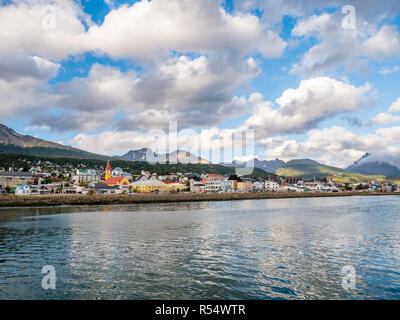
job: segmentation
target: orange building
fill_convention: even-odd
[[[108,161],[105,171],[105,179],[104,183],[108,185],[108,186],[127,185],[129,185],[129,182],[127,178],[123,176],[121,177],[112,177],[112,169],[110,164]]]
[[[129,182],[126,177],[110,177],[110,178],[104,181],[104,183],[110,186],[123,185],[129,185]]]

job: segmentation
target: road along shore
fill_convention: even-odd
[[[322,197],[362,196],[373,196],[400,195],[400,193],[380,193],[358,192],[322,193],[304,192],[306,193],[275,193],[261,192],[259,193],[228,193],[206,194],[191,194],[187,193],[175,194],[135,194],[131,195],[127,194],[111,195],[34,195],[25,196],[5,195],[0,195],[0,207],[27,207],[50,206],[60,206],[101,205],[147,203],[191,202],[206,201],[229,201],[238,200],[261,199],[305,198]]]

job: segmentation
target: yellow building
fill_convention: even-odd
[[[243,192],[252,192],[253,190],[253,186],[251,181],[239,181],[241,182],[237,182],[237,190]]]
[[[130,189],[133,191],[141,193],[162,192],[171,192],[179,190],[180,191],[185,190],[187,187],[184,185],[178,183],[168,184],[158,180],[147,180],[143,181],[137,181],[131,184]]]

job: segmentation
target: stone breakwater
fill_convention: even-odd
[[[187,202],[208,201],[227,201],[238,200],[261,199],[301,198],[324,197],[359,196],[373,196],[396,195],[400,195],[400,193],[378,193],[356,192],[345,192],[341,193],[237,193],[215,194],[141,194],[129,195],[125,194],[115,195],[44,195],[26,196],[4,195],[0,196],[0,207],[27,207],[50,206],[64,206],[69,205],[73,206],[86,205],[101,205],[147,203]]]

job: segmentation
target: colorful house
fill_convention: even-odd
[[[123,186],[129,185],[129,181],[126,176],[121,176],[115,177],[117,176],[112,176],[112,169],[110,164],[108,161],[105,171],[105,179],[104,184],[108,185],[109,186],[116,186],[125,185]]]
[[[111,177],[108,179],[104,181],[104,183],[110,186],[127,185],[129,185],[129,182],[127,178],[123,176],[124,177]]]

